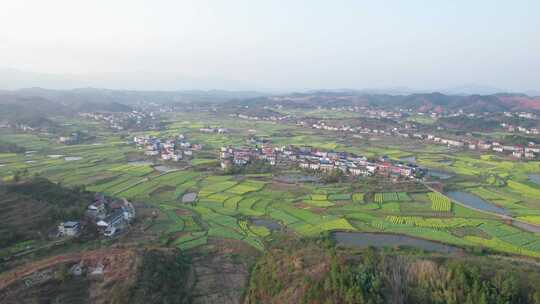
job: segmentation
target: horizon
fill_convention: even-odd
[[[386,90],[394,88],[409,88],[414,91],[442,91],[473,84],[477,87],[494,88],[503,92],[540,92],[536,79],[540,79],[540,42],[522,38],[539,36],[540,23],[534,12],[540,10],[540,2],[523,0],[510,3],[503,1],[455,1],[451,3],[426,4],[421,1],[410,1],[406,3],[341,1],[332,4],[322,1],[262,2],[240,1],[224,3],[217,1],[161,1],[149,3],[138,1],[96,1],[82,4],[63,0],[52,3],[33,0],[7,1],[0,13],[0,25],[11,30],[0,34],[3,44],[3,55],[0,61],[0,89],[13,89],[38,86],[50,89],[67,89],[85,87],[120,89],[173,91],[177,90],[292,91],[349,88],[355,90]]]
[[[187,93],[191,92],[198,93],[248,93],[274,96],[296,94],[310,94],[333,93],[348,93],[360,95],[378,95],[405,96],[419,94],[441,94],[451,96],[470,96],[477,95],[481,96],[498,95],[525,95],[531,97],[540,97],[540,91],[531,90],[523,91],[511,91],[499,89],[487,86],[463,85],[465,86],[438,90],[426,90],[406,88],[366,88],[360,89],[346,88],[326,89],[328,88],[296,90],[251,90],[247,89],[243,90],[227,89],[148,89],[141,88],[139,89],[94,87],[52,88],[37,86],[14,88],[0,88],[0,93],[5,92],[21,93],[22,92],[36,90],[62,92],[71,92],[87,90],[102,91],[125,92],[152,93]],[[477,88],[483,91],[474,91]],[[461,92],[459,88],[465,89]]]

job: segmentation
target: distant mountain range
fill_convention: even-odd
[[[168,103],[197,102],[218,102],[227,101],[233,99],[239,99],[259,97],[269,95],[264,93],[251,91],[201,90],[167,91],[147,91],[125,90],[118,90],[91,88],[84,88],[65,90],[55,90],[39,88],[27,88],[16,90],[0,90],[0,94],[24,97],[39,97],[47,99],[67,105],[86,103],[121,103],[127,105],[131,105],[143,102]]]
[[[363,89],[359,90],[353,89],[339,89],[317,90],[310,90],[306,93],[324,92],[331,93],[353,93],[358,94],[381,95],[401,95],[424,94],[435,92],[439,92],[448,95],[491,95],[508,93],[519,94],[525,94],[531,96],[540,96],[540,91],[532,90],[521,92],[514,92],[510,90],[488,86],[471,84],[436,90],[421,90],[404,87],[385,88],[377,89]]]
[[[261,110],[265,106],[278,104],[301,108],[353,106],[367,106],[385,108],[394,108],[411,109],[424,112],[441,112],[462,110],[469,113],[515,111],[530,111],[540,113],[540,97],[533,97],[523,94],[504,93],[485,95],[451,95],[440,93],[391,94],[375,93],[370,93],[366,91],[346,90],[330,90],[305,93],[296,93],[280,95],[270,95],[262,93],[246,91],[242,92],[217,90],[211,91],[135,91],[96,89],[91,88],[67,90],[52,90],[37,88],[30,88],[13,91],[0,91],[0,120],[24,119],[28,121],[40,121],[52,115],[69,115],[80,112],[100,111],[109,112],[124,112],[132,110],[136,105],[142,102],[151,102],[165,104],[173,104],[190,103],[202,105],[216,105],[228,110],[248,106],[253,109],[257,108]]]
[[[136,75],[101,75],[103,76],[36,73],[10,68],[0,68],[0,89],[11,90],[16,90],[20,88],[39,86],[45,88],[55,88],[61,90],[68,90],[79,91],[78,87],[110,87],[117,88],[132,87],[140,87],[151,88],[147,91],[155,94],[159,92],[165,95],[193,92],[204,92],[208,93],[214,90],[169,90],[166,92],[160,88],[167,87],[190,88],[210,87],[217,88],[226,88],[235,87],[250,88],[248,83],[235,83],[217,79],[199,79],[170,75],[159,75],[155,77],[150,77],[143,72]],[[360,94],[376,94],[405,95],[438,92],[449,95],[490,95],[502,93],[522,93],[531,96],[540,96],[540,90],[515,91],[482,84],[466,84],[447,88],[419,89],[404,87],[398,87],[355,89],[344,88],[340,89],[297,90],[301,92],[311,93],[316,91],[333,92],[352,92]],[[260,89],[258,93],[247,89],[241,92],[252,95],[285,94],[295,90],[281,89]],[[215,90],[219,96],[223,96],[225,91],[231,94],[239,94],[239,90]],[[144,92],[141,90],[120,90],[116,89],[103,91],[126,92]],[[130,81],[123,78],[130,76]]]
[[[131,111],[138,103],[151,102],[162,104],[195,103],[201,104],[220,103],[231,100],[266,96],[262,93],[252,92],[240,92],[215,90],[211,91],[135,91],[86,88],[67,90],[54,90],[38,88],[28,88],[17,90],[0,90],[0,121],[23,122],[32,126],[41,126],[52,123],[46,118],[55,115],[70,115],[80,112],[124,112]]]
[[[361,91],[341,90],[339,91],[322,91],[306,93],[297,93],[285,95],[241,100],[232,101],[230,105],[247,106],[285,105],[290,107],[309,108],[318,106],[329,107],[368,106],[372,107],[411,109],[421,112],[439,112],[463,110],[468,113],[497,112],[510,111],[527,111],[540,112],[540,97],[533,97],[523,94],[503,93],[488,95],[449,95],[441,93],[419,93],[398,95],[382,94],[368,94]]]

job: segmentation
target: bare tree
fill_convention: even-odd
[[[385,273],[386,279],[390,288],[391,294],[391,303],[397,304],[401,304],[405,303],[406,295],[406,285],[407,262],[404,257],[400,256],[395,257],[388,257],[384,259],[384,264],[386,269]]]

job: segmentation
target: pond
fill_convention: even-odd
[[[164,173],[168,172],[177,171],[178,169],[169,166],[163,165],[158,165],[154,167],[154,169],[160,172],[164,172]]]
[[[447,165],[451,165],[455,162],[453,160],[445,159],[441,160],[440,160],[437,162],[443,164]]]
[[[416,156],[409,156],[405,157],[399,158],[400,161],[408,163],[412,163],[412,164],[416,163]]]
[[[444,194],[448,195],[447,196],[461,203],[474,208],[477,209],[491,212],[503,215],[509,215],[509,212],[505,209],[497,206],[491,203],[486,201],[479,197],[469,193],[461,191],[450,191]]]
[[[528,176],[529,180],[538,185],[540,185],[540,174],[529,174]]]
[[[83,159],[84,158],[80,157],[73,156],[71,157],[66,157],[64,158],[66,162],[67,161],[75,161]]]
[[[279,222],[273,220],[267,219],[252,219],[251,222],[253,225],[258,226],[262,226],[267,228],[272,231],[275,230],[280,230],[282,226],[281,225]]]
[[[366,248],[372,246],[378,248],[402,246],[417,248],[428,251],[432,251],[444,253],[451,253],[459,251],[459,248],[427,240],[402,235],[383,233],[348,232],[334,232],[332,235],[338,245]]]
[[[453,177],[453,175],[447,172],[443,171],[430,169],[428,167],[428,171],[427,175],[431,177],[434,177],[440,179],[448,179]]]
[[[182,203],[192,203],[196,200],[197,196],[197,193],[193,192],[189,192],[191,193],[187,193],[182,196]]]
[[[317,182],[320,180],[317,177],[308,175],[281,175],[283,176],[279,176],[275,177],[275,180],[286,183],[310,182]]]

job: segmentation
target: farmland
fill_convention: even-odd
[[[447,212],[451,210],[451,200],[445,196],[442,195],[438,193],[431,192],[427,194],[432,203],[432,207],[431,205],[432,210],[437,211]]]
[[[324,133],[302,129],[292,125],[261,121],[247,121],[216,114],[198,113],[196,118],[187,113],[174,113],[167,116],[167,128],[161,131],[141,132],[137,134],[173,135],[181,133],[191,140],[203,145],[201,156],[165,172],[155,169],[159,165],[171,165],[161,160],[146,157],[120,135],[100,129],[96,143],[67,146],[54,143],[53,138],[43,135],[21,134],[2,134],[3,141],[15,143],[35,153],[0,153],[0,177],[5,181],[38,175],[70,187],[83,185],[86,189],[145,203],[159,210],[160,214],[150,229],[157,233],[161,244],[186,250],[196,248],[216,239],[239,240],[260,251],[265,251],[267,241],[276,233],[284,233],[298,237],[311,237],[338,231],[358,231],[403,234],[453,245],[466,249],[483,248],[496,252],[536,257],[540,256],[540,235],[514,227],[498,217],[470,209],[455,203],[443,193],[434,192],[415,181],[392,183],[387,179],[375,177],[357,178],[331,183],[325,183],[315,180],[286,183],[276,180],[277,175],[305,175],[298,168],[290,167],[271,173],[226,175],[219,167],[218,150],[222,145],[241,145],[251,132],[271,139],[273,145],[302,144],[308,142],[315,148],[346,151],[371,157],[383,154],[395,158],[414,155],[418,164],[448,173],[452,177],[442,182],[445,189],[460,189],[506,209],[514,219],[538,225],[540,214],[540,187],[527,181],[527,174],[540,171],[540,164],[515,162],[461,153],[449,153],[445,149],[428,145],[415,146],[384,141],[371,141],[347,138],[339,141]],[[208,124],[226,127],[231,131],[225,134],[205,134],[198,131],[203,125],[195,121],[204,121]],[[252,224],[253,219],[266,219],[278,223],[281,228],[276,231]],[[183,202],[181,197],[190,192],[196,198],[191,202]],[[333,118],[323,111],[312,114]],[[78,157],[69,162],[66,157]]]

